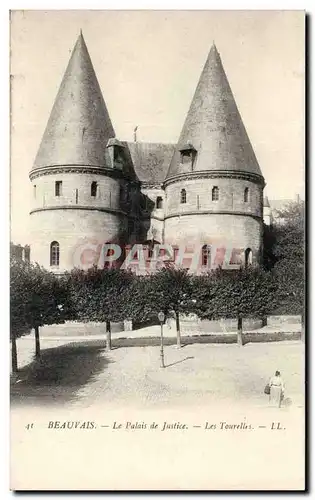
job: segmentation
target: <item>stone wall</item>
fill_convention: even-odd
[[[179,246],[184,244],[190,247],[195,247],[199,244],[211,244],[223,247],[230,251],[235,250],[240,250],[243,257],[246,249],[251,248],[253,257],[253,263],[260,262],[261,254],[262,222],[252,217],[239,215],[217,214],[202,214],[198,215],[183,215],[166,219],[165,224],[165,243]]]
[[[249,181],[235,178],[193,178],[189,179],[182,179],[170,184],[166,188],[166,205],[165,214],[166,218],[175,214],[181,214],[193,211],[196,212],[209,211],[214,212],[227,211],[237,213],[251,214],[257,217],[262,217],[262,189],[259,185]],[[216,186],[219,188],[219,201],[212,201],[212,188]],[[181,203],[181,190],[186,189],[186,203]],[[244,202],[244,191],[246,187],[249,191],[249,197],[248,202]]]
[[[33,190],[32,203],[32,210],[42,208],[54,207],[68,205],[73,206],[78,205],[100,207],[106,207],[117,210],[120,209],[120,181],[117,179],[95,174],[68,173],[64,173],[45,175],[32,179]],[[62,189],[60,197],[55,195],[55,181],[62,181]],[[97,193],[95,197],[91,195],[91,185],[93,181],[97,183]],[[36,186],[36,195],[35,190],[34,186]]]

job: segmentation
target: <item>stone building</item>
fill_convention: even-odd
[[[265,182],[236,104],[216,47],[212,46],[201,75],[177,144],[127,142],[117,138],[81,32],[76,43],[49,118],[30,176],[33,189],[33,206],[31,212],[31,238],[32,260],[56,272],[62,272],[78,265],[82,248],[98,248],[104,241],[122,244],[145,243],[171,244],[175,249],[184,244],[202,246],[201,264],[207,267],[211,254],[211,247],[218,245],[241,250],[238,257],[244,263],[260,263],[262,251],[263,211],[263,191]],[[150,259],[150,248],[146,258]]]

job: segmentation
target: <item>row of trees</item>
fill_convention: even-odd
[[[148,276],[137,276],[131,272],[117,269],[107,269],[101,270],[95,267],[87,271],[75,270],[60,278],[39,267],[20,261],[12,261],[11,266],[11,322],[12,364],[13,370],[17,371],[16,338],[34,329],[35,333],[35,355],[40,356],[39,329],[42,325],[59,323],[68,320],[76,320],[84,322],[101,322],[105,324],[107,349],[111,349],[111,323],[126,320],[141,323],[157,321],[158,311],[163,311],[166,318],[174,317],[176,321],[177,343],[181,344],[180,331],[180,314],[196,314],[200,319],[238,318],[238,343],[242,344],[243,319],[247,317],[264,317],[274,311],[288,295],[276,273],[255,268],[242,269],[228,272],[219,269],[200,276],[188,274],[187,270],[170,266]]]

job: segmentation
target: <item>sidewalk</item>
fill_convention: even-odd
[[[55,340],[59,339],[74,340],[104,340],[106,335],[105,324],[86,324],[84,328],[80,325],[70,324],[72,325],[54,325],[42,327],[40,331],[41,338]],[[159,325],[155,325],[131,331],[126,331],[112,332],[111,336],[112,340],[123,339],[133,339],[156,338],[160,337],[161,329]],[[244,330],[244,335],[271,334],[301,334],[301,324],[284,324],[277,326],[268,326],[258,329],[253,329],[249,331]],[[210,332],[193,328],[191,332],[185,328],[181,328],[181,338],[205,336],[210,337],[234,337],[237,332],[226,332],[222,331]],[[163,325],[163,337],[171,339],[176,337],[176,328]]]

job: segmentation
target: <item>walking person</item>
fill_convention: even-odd
[[[274,376],[270,378],[269,385],[270,389],[269,400],[270,405],[279,407],[280,409],[281,403],[282,399],[283,401],[284,395],[284,385],[283,381],[281,377],[280,371],[277,370]]]

